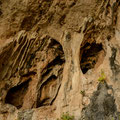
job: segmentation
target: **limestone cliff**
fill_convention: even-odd
[[[75,120],[120,120],[120,44],[120,0],[0,0],[0,120],[57,120],[62,114],[67,112],[71,115],[73,115]]]

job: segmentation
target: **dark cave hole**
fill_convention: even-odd
[[[99,54],[102,50],[103,52],[103,47],[102,43],[98,44],[96,42],[92,42],[92,43],[87,42],[83,45],[82,46],[80,50],[80,63],[81,69],[84,75],[89,69],[90,69],[94,68],[99,58]]]
[[[65,60],[64,52],[62,47],[60,43],[57,41],[53,39],[45,38],[49,40],[44,40],[42,45],[43,49],[38,49],[36,48],[39,55],[35,53],[36,54],[32,54],[32,51],[29,55],[28,53],[28,58],[27,58],[25,67],[27,67],[29,58],[32,58],[29,60],[31,60],[30,62],[36,59],[37,57],[40,61],[41,59],[40,58],[43,52],[41,51],[44,51],[45,56],[48,56],[48,58],[46,58],[49,62],[45,64],[44,68],[42,65],[44,64],[40,64],[42,69],[40,74],[41,79],[37,81],[35,93],[37,90],[37,98],[34,99],[33,103],[32,104],[30,100],[26,100],[30,90],[29,82],[31,81],[32,83],[32,78],[28,79],[30,75],[31,76],[35,76],[36,74],[36,70],[31,72],[29,70],[28,71],[24,73],[24,71],[23,67],[18,71],[21,78],[24,78],[28,80],[20,84],[9,89],[6,96],[5,101],[6,104],[10,104],[14,106],[18,109],[25,109],[38,108],[38,107],[51,105],[55,100],[59,91],[63,75],[62,74],[64,66]],[[48,42],[48,46],[46,47],[43,46],[47,45],[47,41]],[[35,65],[30,63],[29,63],[29,65]],[[51,55],[51,59],[49,56]],[[27,68],[28,69],[30,68],[31,67]],[[30,97],[31,99],[31,94]],[[26,104],[27,102],[27,106]]]
[[[30,79],[26,81],[25,82],[20,84],[20,85],[14,87],[9,90],[6,97],[5,102],[6,103],[13,105],[19,109],[22,107],[24,99],[24,97],[27,91]]]

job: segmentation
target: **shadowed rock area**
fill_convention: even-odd
[[[22,84],[12,88],[8,91],[6,98],[6,103],[12,104],[13,105],[17,107],[18,109],[22,107],[24,97],[28,88],[29,81],[27,81],[23,83]]]

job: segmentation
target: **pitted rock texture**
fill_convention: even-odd
[[[111,86],[109,86],[105,83],[99,83],[97,90],[97,91],[94,92],[92,97],[91,99],[91,103],[86,107],[88,108],[84,108],[83,112],[84,116],[82,119],[89,120],[108,120],[112,119],[119,120],[119,117],[120,113],[118,112],[117,111],[117,110],[114,97],[110,94],[109,93],[108,91],[110,90],[113,91]]]
[[[112,119],[119,120],[120,112],[120,38],[120,0],[44,0],[0,0],[0,120],[55,120],[61,116],[63,112],[67,112],[75,117],[75,120],[107,120]]]

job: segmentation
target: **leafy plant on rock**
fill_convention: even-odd
[[[67,112],[65,113],[63,113],[60,119],[56,119],[59,120],[74,120],[74,116],[72,116]]]
[[[106,78],[105,74],[103,70],[101,70],[101,75],[98,79],[98,81],[104,83]]]

